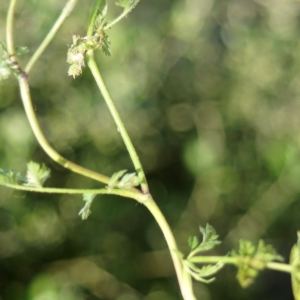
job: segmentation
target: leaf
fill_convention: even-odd
[[[202,267],[199,271],[199,276],[204,277],[212,276],[213,275],[218,272],[222,267],[223,269],[224,263],[220,262],[214,265],[207,265]]]
[[[3,52],[7,53],[7,48],[5,43],[1,40],[0,41],[0,47],[2,48]]]
[[[111,190],[112,188],[113,190],[114,186],[119,179],[125,174],[127,170],[123,170],[119,171],[113,174],[112,177],[111,177],[109,182],[107,188]]]
[[[199,242],[196,236],[192,237],[189,237],[188,243],[190,248],[192,249],[190,250],[193,250],[198,246]]]
[[[110,45],[110,43],[108,39],[108,35],[103,31],[102,36],[101,40],[100,38],[101,48],[102,52],[107,56],[111,56],[112,55]]]
[[[239,254],[242,256],[253,256],[255,252],[255,247],[252,242],[245,240],[240,240],[239,243]]]
[[[279,261],[283,261],[284,259],[283,257],[279,255],[273,247],[272,245],[265,245],[264,241],[262,240],[260,240],[257,249],[256,254],[255,254],[254,258],[264,262],[265,263],[276,260]]]
[[[31,161],[27,164],[27,168],[26,183],[23,185],[34,187],[42,187],[44,183],[50,176],[50,171],[44,164],[40,165],[37,163]]]
[[[30,51],[29,50],[26,46],[18,46],[20,47],[15,47],[15,55],[19,56],[22,55],[26,54]]]
[[[18,185],[26,180],[20,173],[12,170],[4,170],[0,168],[0,182],[9,184],[13,184]]]
[[[290,264],[292,267],[291,277],[292,283],[292,287],[295,300],[300,300],[300,231],[297,232],[298,238],[297,243],[293,246],[291,251],[290,258]]]
[[[80,210],[79,215],[81,215],[82,219],[85,220],[86,220],[91,213],[91,211],[90,209],[93,201],[96,195],[97,194],[91,193],[84,193],[83,196],[83,201],[85,201],[86,202],[83,208]]]
[[[3,80],[7,79],[11,73],[11,71],[9,67],[8,68],[6,62],[0,59],[0,81]]]
[[[188,260],[184,260],[183,262],[185,271],[191,275],[195,280],[206,283],[209,283],[215,280],[215,278],[205,279],[205,277],[208,277],[218,272],[224,265],[224,264],[220,262],[214,265],[207,265],[202,267],[201,269],[199,268],[193,263]]]
[[[231,252],[231,255],[238,258],[238,269],[237,278],[241,286],[245,288],[252,284],[257,276],[260,270],[263,270],[268,262],[275,260],[284,260],[276,251],[271,245],[266,245],[261,239],[259,242],[257,248],[253,243],[249,241],[244,240],[240,240],[239,244],[239,248],[238,252],[234,251]]]
[[[129,11],[130,11],[138,4],[139,0],[120,0],[114,4],[116,4],[116,5],[124,8],[124,10]]]
[[[97,15],[95,23],[95,27],[98,28],[102,26],[105,22],[105,17],[107,13],[108,8],[107,1],[105,0],[100,0],[100,4],[98,8]]]
[[[118,188],[123,189],[127,189],[131,188],[140,184],[140,180],[136,173],[131,173],[124,175],[124,176],[121,180],[118,185]]]
[[[210,250],[214,248],[217,245],[221,243],[221,241],[217,240],[218,236],[215,230],[211,225],[207,224],[205,228],[200,227],[200,232],[202,233],[203,237],[203,239],[199,246],[197,247],[195,251],[197,252],[201,252]]]

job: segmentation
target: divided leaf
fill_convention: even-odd
[[[198,239],[195,237],[190,237],[189,242],[192,252],[190,255],[194,255],[199,252],[207,251],[212,249],[217,245],[221,243],[221,241],[217,240],[218,236],[215,230],[211,225],[207,224],[205,228],[200,227],[200,232],[202,233],[203,237],[202,241],[199,245]]]
[[[139,0],[119,0],[119,1],[115,3],[118,6],[123,7],[125,11],[130,11],[138,4]]]
[[[41,188],[46,180],[50,177],[50,171],[44,164],[40,165],[37,163],[30,161],[27,165],[26,183],[24,185],[28,186]]]
[[[20,173],[12,170],[4,170],[0,168],[0,182],[5,184],[13,184],[18,185],[26,180]]]
[[[97,28],[104,24],[105,22],[105,17],[107,13],[108,8],[107,1],[105,0],[100,0],[100,4],[98,8],[97,16],[96,20],[95,25]]]
[[[116,182],[128,171],[126,170],[122,170],[120,171],[119,171],[113,174],[112,177],[111,177],[107,187],[109,189],[113,189],[115,184],[116,184]]]
[[[125,174],[121,180],[118,185],[118,188],[123,189],[127,189],[131,188],[140,184],[140,180],[136,174],[137,173],[127,173],[129,174]]]
[[[84,193],[83,196],[83,201],[85,201],[85,203],[84,207],[80,210],[79,215],[81,215],[82,219],[85,220],[86,220],[91,213],[91,211],[90,209],[93,201],[96,195],[97,194],[91,193]]]
[[[198,246],[199,242],[197,237],[195,236],[191,237],[189,237],[188,242],[189,246],[191,249],[192,250],[193,250]]]
[[[131,173],[125,174],[127,170],[122,170],[113,174],[108,184],[107,188],[110,190],[114,188],[124,189],[128,189],[138,185],[140,184],[140,180],[136,174],[137,173]],[[120,183],[116,184],[118,180],[119,182]]]
[[[249,241],[244,240],[240,240],[238,252],[234,251],[230,252],[232,256],[238,257],[238,271],[237,278],[241,286],[245,288],[252,284],[254,280],[257,276],[260,270],[264,269],[267,263],[276,260],[280,261],[284,258],[278,254],[275,249],[270,245],[266,245],[261,239],[259,242],[257,248],[253,243]]]

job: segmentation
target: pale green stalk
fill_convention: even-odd
[[[33,66],[37,61],[50,43],[62,25],[65,20],[69,15],[73,9],[76,4],[77,0],[69,0],[66,4],[61,14],[47,35],[44,40],[33,55],[27,64],[25,68],[25,72],[28,74],[31,70]]]
[[[18,77],[21,95],[26,114],[32,129],[36,138],[40,145],[49,156],[55,161],[64,167],[74,172],[93,179],[101,182],[107,184],[109,183],[110,178],[104,175],[92,171],[82,167],[66,159],[56,152],[51,146],[43,134],[41,130],[32,104],[28,82],[28,78],[22,71]],[[16,0],[12,0],[9,7],[7,19],[7,49],[12,61],[18,66],[18,62],[14,54],[13,31],[13,17],[16,4]],[[52,38],[57,30],[58,26],[67,15],[75,3],[75,1],[73,0],[67,3],[67,9],[65,6],[64,13],[60,17],[57,26],[53,27],[57,29],[52,29],[52,34],[47,36],[45,40],[39,48],[40,49],[33,60],[29,66],[33,66],[33,64]],[[130,190],[137,192],[136,188]]]
[[[181,291],[182,295],[185,300],[196,300],[196,299],[193,293],[192,284],[190,277],[183,268],[181,260],[178,254],[178,248],[174,237],[170,227],[162,213],[155,202],[150,195],[146,201],[142,202],[148,209],[154,217],[163,233],[165,239],[167,243],[171,256],[175,269]]]
[[[17,0],[11,0],[10,3],[7,16],[6,33],[7,50],[9,55],[12,62],[16,62],[16,58],[14,54],[14,49],[13,32],[14,14],[15,9]]]
[[[104,183],[108,185],[110,178],[101,174],[92,171],[82,167],[66,159],[56,152],[48,142],[41,130],[32,104],[27,77],[19,77],[19,84],[20,88],[21,96],[25,110],[28,120],[36,138],[40,145],[49,156],[55,161],[64,167],[74,172],[93,179]]]
[[[124,142],[133,163],[138,176],[141,182],[141,188],[144,194],[148,194],[149,190],[146,178],[141,164],[138,156],[129,136],[122,121],[118,112],[106,87],[99,70],[94,58],[93,50],[89,50],[86,56],[87,58],[87,63],[101,92],[106,103],[115,122],[117,126],[117,130],[118,130]]]
[[[96,19],[98,14],[98,9],[101,3],[101,0],[94,0],[94,2],[91,15],[89,22],[89,28],[88,26],[87,36],[92,36],[94,32],[94,28]]]
[[[239,257],[218,256],[197,256],[195,257],[191,257],[188,259],[190,262],[203,264],[214,263],[223,262],[221,263],[229,264],[238,265],[238,260],[242,259]],[[275,262],[267,262],[265,266],[266,268],[270,269],[284,272],[291,273],[292,269],[292,266],[288,264],[279,263]],[[257,259],[253,259],[254,261]],[[250,265],[251,267],[251,263],[250,261]]]
[[[115,19],[111,22],[106,25],[103,29],[104,30],[106,30],[110,28],[114,25],[120,21],[125,17],[127,16],[127,14],[131,11],[127,11],[125,9],[121,15],[120,15]]]
[[[23,185],[12,184],[0,182],[0,185],[4,186],[18,190],[30,192],[44,193],[59,194],[81,194],[88,193],[100,195],[100,194],[113,195],[130,198],[142,203],[146,200],[146,196],[131,190],[113,189],[69,189],[57,188],[39,187],[21,186]]]

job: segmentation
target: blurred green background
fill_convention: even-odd
[[[223,256],[237,246],[240,238],[249,239],[255,243],[261,238],[272,244],[287,261],[299,227],[300,197],[300,2],[295,0],[163,0],[142,0],[131,15],[109,31],[113,55],[110,59],[99,53],[97,57],[100,69],[145,168],[152,193],[171,226],[182,251],[188,251],[187,240],[190,235],[199,235],[199,228],[208,222],[215,227],[223,243],[210,253]],[[147,209],[131,200],[109,196],[97,197],[92,206],[92,215],[84,222],[77,214],[84,204],[80,196],[41,195],[18,192],[0,187],[0,300],[81,300],[85,299],[150,300],[169,300],[180,299],[178,286],[162,234]],[[41,126],[53,147],[70,160],[108,176],[121,169],[134,170],[120,137],[89,71],[85,68],[82,75],[74,80],[67,76],[66,52],[74,34],[84,36],[93,0],[80,1],[30,75],[31,94]],[[46,186],[97,188],[100,184],[71,173],[51,161],[35,141],[22,107],[16,80],[12,77],[0,84],[0,167],[25,172],[29,160],[47,164],[53,173]],[[232,299],[293,299],[289,275],[265,270],[250,288],[244,290],[236,283],[236,268],[227,266],[217,274],[217,280],[209,285],[194,283],[197,299],[205,300]],[[33,53],[59,14],[65,1],[20,0],[16,10],[15,45],[28,47]],[[5,39],[5,20],[9,1],[1,0],[0,5],[0,38]],[[109,21],[121,10],[109,1]],[[20,57],[24,67],[29,56]]]

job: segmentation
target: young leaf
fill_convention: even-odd
[[[50,176],[50,170],[43,164],[44,165],[40,165],[37,163],[33,162],[29,162],[27,165],[27,170],[26,181],[25,185],[27,186],[36,187],[42,187],[44,183]]]
[[[123,170],[119,171],[113,174],[112,177],[111,177],[109,182],[107,188],[108,189],[110,190],[114,188],[114,186],[119,179],[125,174],[127,170]]]
[[[123,189],[127,189],[131,188],[140,184],[140,180],[136,173],[131,173],[124,175],[124,176],[121,180],[118,185],[118,188]]]
[[[85,220],[86,220],[91,213],[91,211],[90,209],[93,201],[96,195],[97,194],[89,193],[84,193],[83,196],[83,201],[85,201],[85,203],[84,207],[80,210],[79,215],[81,215],[82,219]]]
[[[282,260],[283,258],[279,255],[277,253],[274,248],[270,245],[265,245],[264,241],[259,241],[257,248],[252,242],[244,240],[240,240],[238,252],[234,251],[230,252],[232,256],[238,257],[238,271],[237,278],[241,286],[245,288],[252,284],[254,280],[257,276],[260,270],[264,269],[267,263],[274,260]]]
[[[131,10],[138,4],[139,0],[120,0],[114,4],[116,4],[116,5],[124,8],[124,10],[129,11]]]
[[[20,173],[12,170],[4,170],[0,168],[0,182],[9,184],[13,184],[17,185],[26,180]]]
[[[105,17],[107,13],[108,8],[107,1],[105,0],[100,0],[100,4],[98,8],[97,15],[95,23],[95,27],[98,28],[102,26],[105,22]]]
[[[190,250],[193,250],[198,246],[199,242],[196,236],[192,236],[194,237],[189,237],[188,243],[190,248],[192,249]]]
[[[7,79],[11,73],[11,71],[9,67],[7,67],[7,65],[5,61],[0,59],[0,81],[3,80]]]
[[[203,239],[199,246],[195,249],[196,252],[200,252],[207,251],[212,249],[217,245],[221,243],[221,241],[217,240],[218,236],[215,230],[211,225],[207,224],[205,228],[200,227],[200,232],[202,233],[203,237]]]
[[[3,52],[6,53],[7,53],[7,48],[5,43],[1,40],[0,41],[0,47],[1,47]]]
[[[26,54],[30,51],[29,50],[26,46],[18,46],[20,47],[15,47],[15,55],[19,56],[22,55]]]

